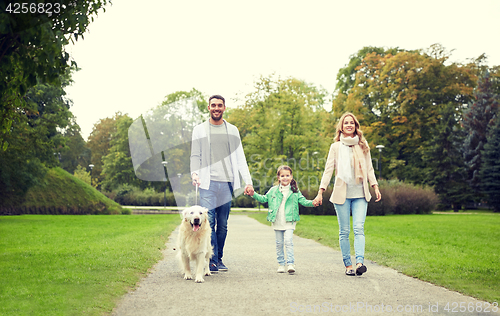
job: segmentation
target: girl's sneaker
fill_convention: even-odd
[[[278,268],[277,273],[285,273],[285,266],[281,266],[281,264]]]
[[[294,273],[295,271],[295,269],[293,265],[291,264],[289,265],[288,266],[288,271],[287,269],[288,273]]]

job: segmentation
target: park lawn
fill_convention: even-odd
[[[162,258],[161,249],[165,248],[165,243],[171,233],[179,223],[179,215],[168,215],[96,216],[84,215],[80,216],[25,215],[21,216],[0,217],[0,273],[2,281],[0,285],[0,315],[100,315],[110,312],[122,295],[128,292],[153,265]]]
[[[490,302],[500,302],[500,215],[490,213],[486,214],[413,215],[369,216],[365,223],[365,233],[366,239],[365,258],[397,270],[407,275],[471,296]],[[336,216],[301,215],[301,219],[296,228],[295,234],[302,237],[315,240],[326,246],[339,250],[338,233],[338,224]],[[266,222],[266,214],[255,213],[248,215],[264,223]],[[353,242],[353,233],[351,228],[351,255],[354,255]],[[343,264],[339,254],[338,263]]]

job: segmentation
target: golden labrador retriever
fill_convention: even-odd
[[[198,283],[204,282],[203,275],[211,275],[209,267],[209,261],[213,253],[213,248],[211,244],[211,230],[208,218],[208,209],[200,206],[193,206],[185,209],[182,213],[182,222],[179,229],[178,242],[179,255],[181,264],[184,274],[184,279],[188,280],[192,280],[190,261],[195,262],[195,282]]]

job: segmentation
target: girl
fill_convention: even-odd
[[[267,202],[269,210],[267,220],[271,222],[276,234],[276,244],[277,258],[279,266],[277,273],[285,273],[285,261],[283,247],[285,244],[286,252],[287,273],[295,273],[294,262],[293,239],[293,233],[297,221],[299,221],[299,203],[304,206],[313,207],[313,201],[305,198],[298,189],[296,181],[293,179],[292,170],[289,166],[284,165],[279,167],[277,171],[277,179],[279,184],[273,187],[264,195],[254,193],[252,197],[262,203]]]
[[[361,130],[358,120],[352,113],[345,113],[338,122],[334,142],[331,146],[317,197],[313,200],[316,206],[322,204],[322,195],[329,183],[335,168],[335,184],[330,200],[334,204],[339,225],[339,241],[347,276],[361,275],[368,270],[363,264],[365,243],[364,228],[368,202],[371,198],[368,185],[368,181],[375,190],[376,198],[375,202],[380,201],[381,197],[371,160],[370,150]],[[356,264],[355,271],[351,262],[349,237],[350,229],[350,216],[352,210]]]

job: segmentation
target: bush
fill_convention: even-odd
[[[164,206],[165,194],[162,192],[157,192],[152,189],[148,188],[144,190],[127,184],[125,184],[110,192],[106,192],[105,194],[108,198],[112,199],[121,205],[140,206]],[[166,192],[166,206],[177,206],[175,198],[173,192]],[[182,196],[178,197],[183,204],[180,206],[184,206],[185,202],[185,197]]]
[[[439,201],[437,196],[434,192],[432,188],[428,187],[419,186],[402,182],[397,180],[380,180],[379,185],[382,196],[382,200],[376,203],[374,189],[370,187],[372,198],[368,205],[367,215],[413,214],[428,214],[435,210]],[[331,184],[323,194],[323,205],[316,207],[305,207],[299,204],[299,213],[305,215],[336,215],[334,205],[329,201],[333,187]],[[302,193],[307,199],[312,200],[317,196],[318,188],[309,190],[301,190]]]
[[[253,208],[258,205],[256,204],[259,203],[251,197],[243,194],[235,198],[233,198],[232,203],[232,207],[247,208]]]
[[[374,198],[368,203],[368,215],[379,215],[402,214],[428,214],[435,210],[438,204],[439,200],[432,187],[414,185],[396,180],[391,180],[387,181],[381,180],[379,183],[380,190],[382,195],[382,200],[379,202],[374,202]],[[373,197],[374,195],[373,188],[369,188]]]

